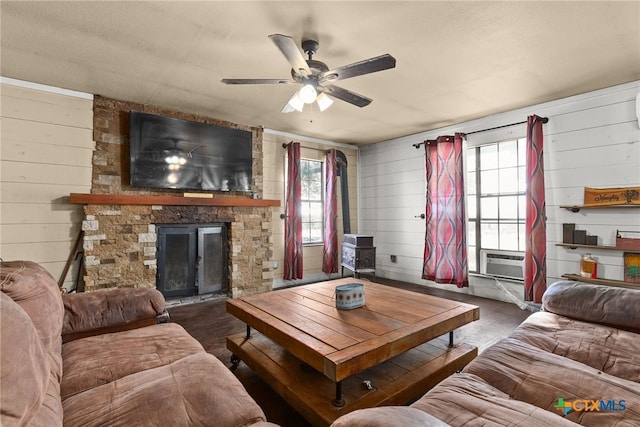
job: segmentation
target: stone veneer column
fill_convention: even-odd
[[[81,226],[85,234],[83,245],[85,264],[85,291],[90,291],[118,287],[155,287],[156,275],[156,237],[155,226],[152,221],[152,206],[125,206],[89,205],[84,208],[86,217]]]

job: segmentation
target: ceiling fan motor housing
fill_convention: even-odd
[[[317,41],[313,40],[303,40],[301,45],[304,52],[308,55],[309,55],[309,60],[319,49],[319,44]]]
[[[329,70],[328,66],[324,63],[320,61],[310,59],[305,61],[312,72],[311,76],[304,76],[300,74],[293,69],[291,69],[291,74],[293,79],[298,82],[302,82],[306,78],[313,77],[317,78],[320,74],[325,72]]]

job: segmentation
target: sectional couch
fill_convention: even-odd
[[[0,425],[5,427],[20,426],[176,426],[265,427],[274,425],[267,422],[263,412],[228,368],[214,356],[205,352],[202,346],[179,325],[167,322],[158,323],[164,312],[164,297],[154,289],[120,289],[101,292],[62,295],[55,280],[42,266],[28,261],[0,262],[0,407]]]
[[[640,426],[640,290],[568,281],[560,281],[550,286],[543,297],[542,311],[531,315],[511,335],[485,350],[460,373],[450,376],[409,406],[372,408],[352,412],[336,420],[331,427],[432,426],[596,426]]]

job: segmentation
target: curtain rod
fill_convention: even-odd
[[[320,149],[312,147],[308,147],[304,146],[301,145],[301,148],[307,149],[314,150],[327,153],[326,152],[330,150],[324,149]],[[293,141],[289,143],[283,143],[282,146],[285,149],[287,149],[289,145],[290,145],[294,142]]]
[[[470,132],[463,134],[468,135],[489,131],[495,130],[503,128],[527,123],[527,121],[520,121],[522,122],[517,122],[509,124],[484,129]],[[421,143],[417,143],[411,144],[417,149],[426,142],[419,142]],[[547,123],[550,119],[546,117],[540,117],[542,123]]]

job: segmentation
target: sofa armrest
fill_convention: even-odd
[[[119,288],[113,290],[97,292],[69,294],[63,295],[64,315],[62,333],[64,343],[78,338],[146,326],[156,323],[166,315],[164,297],[158,290],[149,288]]]
[[[578,320],[601,324],[640,333],[640,312],[638,308],[640,304],[640,290],[635,289],[593,284],[574,281],[558,281],[549,286],[542,298],[542,310]]]

